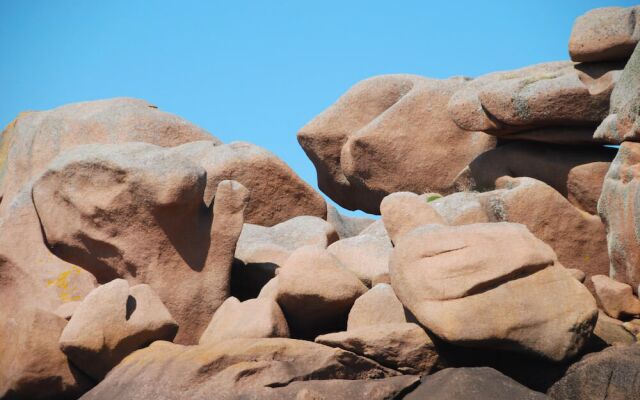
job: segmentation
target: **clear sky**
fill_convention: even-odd
[[[472,76],[548,61],[568,59],[567,44],[574,18],[595,7],[634,5],[632,1],[609,0],[413,1],[239,1],[39,0],[0,0],[0,126],[6,126],[20,111],[46,109],[72,102],[123,96],[143,98],[200,125],[224,141],[244,140],[263,146],[280,156],[304,179],[316,187],[315,170],[296,141],[296,132],[359,80],[379,74],[410,73],[436,78],[458,75]]]

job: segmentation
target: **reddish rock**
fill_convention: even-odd
[[[462,78],[443,80],[429,79],[413,75],[384,75],[365,80],[355,85],[334,104],[301,129],[298,135],[298,141],[316,167],[319,188],[340,205],[348,209],[359,209],[372,213],[378,213],[380,201],[389,193],[400,191],[450,193],[454,191],[453,181],[456,175],[476,156],[494,146],[494,140],[483,132],[465,133],[452,122],[446,111],[447,102],[454,92],[468,83]]]
[[[383,324],[394,324],[407,322],[404,307],[395,294],[391,286],[385,283],[379,283],[357,299],[354,303],[349,313],[347,325],[347,331],[369,326]]]
[[[628,285],[612,279],[604,275],[595,275],[591,277],[598,302],[604,311],[610,316],[617,319],[640,316],[640,300],[633,295],[632,287]]]
[[[393,243],[397,243],[401,236],[419,226],[429,224],[446,224],[446,221],[441,217],[439,213],[430,206],[424,196],[420,196],[414,193],[404,192],[397,192],[389,195],[384,198],[380,205],[380,209],[385,227]]]
[[[572,60],[579,62],[588,62],[614,60],[626,60],[631,54],[634,48],[640,39],[640,18],[638,14],[640,10],[639,6],[625,8],[621,7],[609,7],[593,9],[578,18],[574,24],[569,43],[569,52]]]
[[[385,238],[378,237],[371,235],[364,234],[340,240],[331,244],[327,249],[328,252],[334,255],[343,266],[352,272],[367,286],[371,287],[373,283],[382,279],[389,272],[388,267],[389,258],[392,248],[391,243]]]

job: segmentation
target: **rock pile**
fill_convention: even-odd
[[[592,10],[576,21],[568,46],[572,60],[548,63],[478,77],[437,80],[411,75],[377,76],[357,84],[300,131],[297,138],[317,169],[319,189],[343,207],[381,214],[378,220],[343,216],[274,154],[248,143],[224,144],[200,128],[139,99],[114,99],[67,105],[53,110],[20,114],[2,133],[0,140],[0,399],[8,399],[470,399],[631,399],[640,397],[640,298],[640,82],[640,6]]]

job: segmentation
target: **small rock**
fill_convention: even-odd
[[[602,309],[610,316],[616,319],[640,316],[640,300],[633,295],[632,287],[626,284],[619,282],[604,275],[595,275],[591,277],[595,290],[597,300]]]
[[[355,301],[349,313],[347,325],[347,331],[364,327],[382,324],[404,323],[407,322],[404,307],[395,294],[391,286],[385,283],[381,283],[374,286]]]
[[[419,226],[429,224],[439,224],[446,225],[446,221],[441,217],[439,213],[428,204],[425,197],[413,193],[405,192],[397,192],[389,195],[384,198],[380,205],[380,210],[385,227],[393,243],[397,243],[401,236]]]

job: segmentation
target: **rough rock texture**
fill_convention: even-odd
[[[4,213],[4,201],[8,201],[30,180],[42,172],[50,161],[63,152],[78,145],[97,143],[145,142],[165,147],[175,146],[192,141],[206,140],[218,145],[220,141],[202,129],[175,115],[160,111],[157,107],[143,100],[128,98],[115,98],[111,99],[69,104],[47,111],[21,113],[2,133],[2,147],[7,146],[0,154],[0,192],[3,196],[3,202],[0,206],[0,213]]]
[[[610,316],[617,319],[640,316],[640,299],[634,296],[632,287],[626,284],[619,282],[604,275],[595,275],[591,277],[598,302],[604,311]]]
[[[610,113],[607,117],[600,125],[594,134],[594,138],[604,140],[613,143],[620,143],[627,140],[634,141],[640,141],[640,45],[638,45],[627,63],[611,96],[610,103]],[[640,37],[640,28],[637,31]],[[640,17],[636,17],[639,22]],[[640,10],[639,6],[636,10]]]
[[[425,327],[447,342],[464,346],[503,349],[532,353],[559,362],[573,357],[581,350],[592,332],[597,316],[596,302],[587,289],[573,278],[558,261],[551,247],[534,237],[523,225],[506,223],[490,223],[449,227],[429,225],[416,229],[402,238],[393,251],[390,266],[392,285],[399,299]]]
[[[453,183],[455,176],[476,156],[494,146],[494,140],[489,136],[479,132],[465,133],[452,122],[446,111],[447,103],[455,91],[468,84],[461,77],[444,80],[429,79],[413,75],[384,75],[362,81],[351,88],[330,107],[301,129],[298,135],[298,141],[316,167],[320,189],[340,205],[348,209],[359,209],[372,213],[378,213],[380,201],[389,193],[400,191],[449,193],[455,190]]]
[[[391,286],[385,283],[379,283],[357,299],[354,303],[348,315],[347,327],[347,331],[380,324],[394,324],[407,322],[404,307],[395,294]]]
[[[267,298],[253,299],[241,302],[234,297],[230,297],[217,309],[205,331],[200,338],[199,344],[209,344],[229,339],[242,338],[255,338],[288,337],[289,333],[287,322],[281,309],[275,301]]]
[[[294,337],[313,338],[320,334],[332,331],[344,330],[346,324],[349,311],[356,299],[367,291],[366,286],[351,272],[341,265],[339,261],[325,249],[313,246],[306,246],[296,250],[289,258],[278,274],[277,300],[284,312]]]
[[[334,207],[327,203],[327,221],[333,225],[340,239],[344,239],[358,235],[366,228],[376,221],[370,218],[348,216],[342,214]]]
[[[423,377],[419,386],[403,399],[408,400],[421,400],[425,399],[434,400],[537,400],[551,399],[545,395],[531,390],[510,378],[491,368],[481,367],[479,368],[449,368]]]
[[[328,252],[334,255],[343,266],[353,272],[366,286],[371,287],[373,282],[380,280],[384,276],[389,274],[388,266],[389,258],[392,248],[391,244],[387,239],[365,234],[364,234],[340,240],[331,244],[327,249]]]
[[[593,351],[600,351],[609,346],[620,344],[634,344],[636,339],[633,333],[626,329],[622,321],[612,318],[600,310],[598,317],[589,346]]]
[[[389,236],[393,243],[397,243],[401,236],[419,226],[429,224],[446,224],[445,220],[438,212],[428,205],[425,197],[409,192],[396,192],[385,197],[380,204],[380,209],[385,228]]]
[[[339,349],[332,348],[311,342],[279,338],[263,339],[237,339],[201,346],[182,346],[164,342],[156,342],[149,347],[129,356],[109,374],[105,380],[84,396],[83,400],[102,399],[124,399],[143,398],[166,399],[185,398],[197,400],[210,399],[213,392],[217,399],[264,398],[275,388],[285,387],[292,382],[306,381],[311,379],[320,381],[336,379],[356,380],[385,378],[397,376],[397,372],[383,367],[373,361]],[[405,383],[408,387],[415,379],[406,379]],[[163,379],[169,375],[174,379]]]
[[[569,52],[572,60],[579,62],[588,62],[614,60],[626,60],[631,54],[634,48],[640,39],[640,6],[626,8],[618,7],[608,7],[591,10],[578,18],[574,24],[569,43]]]
[[[464,171],[458,178],[459,185],[467,189],[484,191],[495,189],[496,180],[502,176],[519,177],[529,177],[543,182],[552,187],[570,201],[575,207],[592,214],[597,214],[597,202],[600,195],[604,179],[611,162],[617,153],[617,149],[602,147],[583,147],[551,145],[538,143],[514,142],[496,148],[482,154],[469,164],[469,168]]]
[[[540,64],[512,71],[492,73],[475,79],[452,96],[448,105],[449,114],[458,126],[469,131],[483,131],[499,137],[507,137],[512,133],[550,127],[596,127],[608,114],[610,95],[625,63],[574,64],[570,62],[553,62]]]
[[[233,180],[239,182],[249,190],[249,201],[245,210],[245,222],[265,226],[272,226],[298,216],[305,215],[325,218],[327,214],[326,202],[318,192],[305,182],[286,164],[274,154],[253,144],[242,142],[235,142],[218,146],[210,141],[188,143],[171,150],[201,165],[207,172],[207,182],[204,199],[206,204],[210,204],[215,195],[217,185],[224,180]]]
[[[570,400],[574,399],[589,400],[623,400],[640,398],[640,344],[625,346],[615,346],[608,348],[601,352],[588,355],[570,367],[565,376],[554,385],[547,393],[555,400]]]
[[[92,272],[101,283],[124,277],[130,284],[147,283],[154,289],[180,326],[176,340],[181,343],[195,343],[215,310],[229,296],[229,276],[237,239],[243,225],[243,210],[248,198],[247,188],[233,181],[222,181],[218,186],[215,202],[211,207],[203,202],[207,174],[201,167],[160,147],[139,143],[117,145],[89,145],[75,148],[56,159],[34,185],[33,198],[48,243],[55,254]]]
[[[413,323],[395,323],[391,324],[380,324],[351,329],[346,331],[326,334],[316,337],[315,342],[329,346],[341,348],[374,360],[385,366],[399,371],[405,374],[418,374],[427,373],[438,363],[438,354],[432,341],[421,327]]]
[[[73,363],[88,375],[98,381],[102,380],[106,374],[129,354],[157,340],[173,340],[179,328],[169,312],[149,286],[144,284],[129,287],[127,281],[119,278],[95,289],[85,298],[63,330],[59,340],[61,349]]]
[[[611,265],[610,274],[606,272],[602,273],[618,281],[629,284],[636,293],[640,280],[640,240],[636,232],[640,223],[640,211],[638,205],[640,182],[638,165],[640,165],[640,144],[631,142],[623,142],[606,176],[598,206],[598,211],[606,227],[608,251]]]

